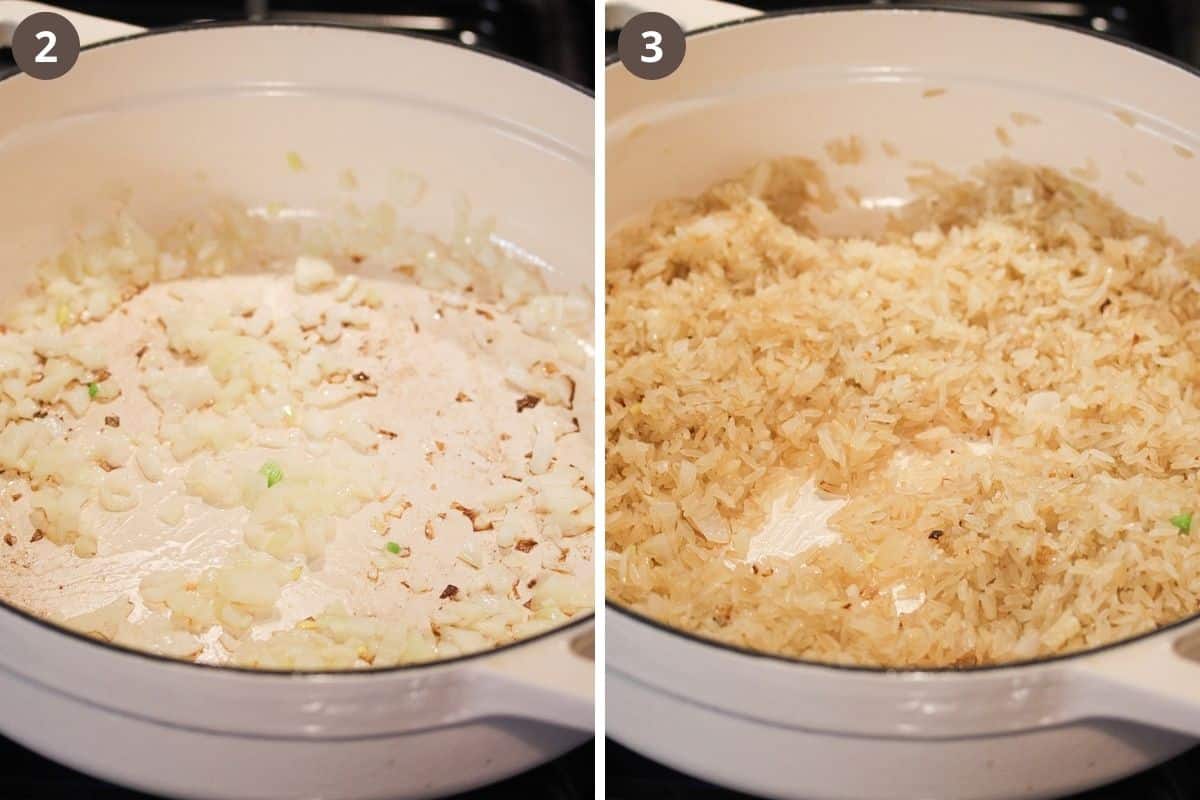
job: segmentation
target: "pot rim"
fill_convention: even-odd
[[[303,670],[269,669],[200,663],[158,654],[98,639],[68,628],[17,606],[0,595],[0,613],[8,613],[33,623],[55,634],[65,636],[101,649],[154,662],[197,668],[222,674],[233,673],[261,676],[277,680],[327,679],[338,676],[364,677],[378,675],[392,675],[403,672],[411,673],[474,662],[570,631],[582,629],[595,618],[595,609],[554,628],[490,649],[432,661],[390,667],[361,669]],[[475,48],[457,41],[439,38],[432,35],[391,29],[318,22],[220,21],[177,25],[153,29],[87,45],[80,52],[121,45],[146,38],[228,28],[267,29],[332,29],[363,34],[380,34],[412,39],[449,47],[499,61],[548,79],[594,100],[594,92],[573,81],[539,66],[502,53]],[[0,84],[24,74],[19,69],[0,76]]]
[[[363,34],[378,34],[412,39],[452,48],[506,63],[549,79],[593,99],[595,91],[539,65],[524,61],[504,53],[481,49],[457,41],[419,32],[327,22],[294,21],[282,22],[243,20],[186,23],[160,27],[88,44],[80,49],[80,53],[152,37],[231,28],[260,29],[330,29]],[[10,73],[0,75],[0,83],[25,74],[15,67]]]
[[[1064,32],[1098,39],[1113,45],[1129,49],[1182,70],[1196,77],[1200,77],[1200,68],[1135,42],[1087,28],[1083,28],[1063,22],[1038,18],[1023,14],[997,12],[980,8],[952,7],[916,3],[895,7],[888,7],[862,2],[852,4],[820,6],[760,12],[748,17],[713,24],[683,32],[686,38],[788,17],[811,16],[826,14],[870,13],[884,15],[911,14],[915,15],[932,14],[951,16],[973,16],[1059,29]],[[605,73],[621,63],[616,52],[605,56]]]
[[[806,668],[813,668],[843,673],[876,674],[900,678],[920,676],[966,675],[1065,663],[1137,643],[1181,628],[1200,619],[1200,611],[1151,630],[1090,648],[1039,658],[980,665],[913,668],[831,663],[767,652],[724,642],[667,624],[606,597],[604,608],[661,632],[736,655]],[[1135,52],[1200,78],[1199,68],[1139,44],[1104,33],[1059,22],[974,8],[958,8],[917,4],[892,7],[864,4],[826,6],[765,12],[744,18],[715,24],[685,32],[686,38],[783,18],[827,14],[871,13],[876,14],[937,14],[951,16],[974,16],[1059,29],[1064,32],[1094,38]],[[621,63],[615,53],[606,58],[606,74]]]

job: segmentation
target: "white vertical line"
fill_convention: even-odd
[[[595,321],[594,334],[596,362],[594,422],[595,460],[594,510],[595,514],[594,548],[595,586],[595,656],[596,666],[595,689],[595,795],[598,800],[605,798],[605,638],[606,618],[604,601],[605,547],[605,487],[604,448],[606,439],[605,426],[605,373],[606,355],[604,317],[605,295],[604,245],[605,241],[605,105],[606,91],[604,70],[605,54],[605,6],[603,0],[596,0],[594,28],[595,101],[594,116],[594,219]]]

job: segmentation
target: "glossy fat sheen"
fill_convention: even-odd
[[[1169,521],[1195,504],[1200,448],[1200,410],[1190,389],[1199,377],[1191,321],[1200,310],[1194,251],[1057,172],[1002,161],[961,182],[934,171],[915,180],[918,197],[881,238],[819,236],[807,216],[832,209],[831,190],[812,161],[769,162],[694,199],[667,204],[646,224],[623,231],[610,242],[607,393],[609,586],[615,599],[674,625],[758,650],[823,661],[902,667],[968,665],[1027,659],[1109,643],[1185,617],[1200,604],[1200,544]],[[848,502],[829,521],[842,539],[791,558],[745,559],[751,536],[763,523],[772,488],[798,478]]]

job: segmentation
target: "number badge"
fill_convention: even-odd
[[[12,47],[13,57],[19,69],[34,78],[42,80],[51,80],[66,74],[75,64],[80,52],[80,39],[74,26],[63,16],[52,12],[38,12],[27,17],[20,22],[12,34]]]
[[[672,74],[682,63],[686,49],[686,39],[680,26],[669,16],[654,11],[635,15],[623,28],[618,39],[618,56],[626,68],[637,77],[648,80],[657,80]]]

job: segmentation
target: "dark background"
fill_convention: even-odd
[[[1133,41],[1194,65],[1200,65],[1200,1],[1132,0],[1128,2],[1042,2],[1038,0],[961,0],[946,4],[934,0],[912,3],[885,0],[871,5],[888,6],[920,5],[956,7],[1026,15],[1065,23]],[[716,787],[667,769],[609,740],[606,744],[606,795],[612,800],[684,800],[739,800],[750,796]],[[1200,796],[1200,748],[1196,748],[1159,767],[1120,782],[1071,798],[1075,800],[1197,800]],[[769,11],[808,7],[864,4],[834,0],[800,4],[794,0],[734,0],[742,4]],[[617,30],[606,31],[606,43],[610,52],[615,49]],[[913,765],[922,769],[937,769],[936,763]]]
[[[594,5],[576,0],[394,0],[387,2],[322,0],[249,0],[192,0],[164,2],[157,0],[119,0],[67,1],[45,0],[55,5],[150,28],[177,25],[200,20],[243,20],[251,18],[273,21],[328,22],[413,31],[500,53],[531,63],[590,89],[594,83]],[[155,800],[150,795],[129,791],[76,773],[0,737],[0,800]],[[594,743],[590,741],[557,760],[505,782],[460,796],[464,800],[489,800],[517,796],[533,800],[591,800],[594,795]],[[14,69],[10,51],[0,47],[0,75]]]

